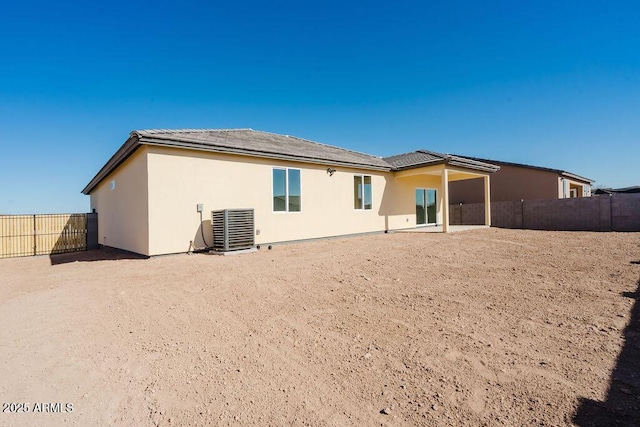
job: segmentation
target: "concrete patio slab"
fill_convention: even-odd
[[[400,230],[394,232],[415,233],[443,233],[443,226],[424,226],[410,229]],[[456,232],[472,230],[476,229],[489,228],[489,226],[481,225],[449,225],[449,232]]]

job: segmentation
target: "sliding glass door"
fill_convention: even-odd
[[[434,189],[416,189],[416,225],[435,225],[437,221],[436,191],[435,189]]]

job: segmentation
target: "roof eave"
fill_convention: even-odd
[[[105,164],[81,192],[86,195],[89,195],[94,188],[98,185],[114,170],[135,152],[141,144],[137,133],[132,132],[127,140]]]
[[[476,170],[484,172],[493,173],[499,170],[500,168],[499,166],[486,163],[479,164],[475,162],[474,163],[466,162],[463,160],[453,159],[449,159],[446,163],[450,165],[464,168]]]
[[[305,163],[354,168],[354,169],[371,170],[388,172],[392,170],[391,165],[386,166],[309,157],[272,153],[262,151],[212,146],[196,142],[176,141],[172,139],[159,137],[159,138],[152,137],[133,131],[125,142],[105,164],[81,192],[87,195],[111,173],[136,151],[142,145],[149,145],[190,149],[227,154],[234,154],[255,157],[294,161]]]
[[[349,167],[359,169],[383,171],[391,171],[391,166],[374,165],[370,164],[341,161],[336,160],[284,154],[254,150],[217,146],[213,146],[196,142],[178,141],[172,139],[156,138],[145,136],[139,137],[140,144],[187,149],[227,154],[233,154],[254,157],[293,161],[305,163],[317,164],[333,166]]]
[[[580,181],[582,181],[591,185],[596,181],[594,180],[567,172],[563,171],[562,173],[561,171],[561,176]]]
[[[408,165],[401,166],[392,168],[393,171],[400,171],[419,168],[423,167],[432,166],[443,164],[446,162],[442,159],[438,159],[440,160],[436,160],[428,162],[424,162]]]
[[[458,156],[460,157],[486,163],[505,165],[503,166],[519,167],[556,173],[559,175],[593,184],[595,180],[577,175],[569,172],[557,169],[539,166],[525,164],[519,163],[496,160],[483,159],[475,157]]]
[[[424,167],[440,165],[449,165],[478,171],[491,173],[495,172],[501,168],[495,165],[470,163],[458,160],[456,159],[446,158],[428,162],[398,167],[394,167],[392,171],[400,171],[419,168]]]

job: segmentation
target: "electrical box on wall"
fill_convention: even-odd
[[[197,204],[197,212],[201,212],[199,213],[203,212],[203,204]]]

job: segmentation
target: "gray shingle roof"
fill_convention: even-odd
[[[344,166],[361,167],[372,169],[390,170],[390,166],[380,158],[371,155],[324,144],[296,137],[246,129],[183,129],[179,130],[148,130],[134,131],[141,143],[153,143],[190,148],[198,148],[211,151],[249,155],[265,157]]]
[[[387,157],[383,159],[395,169],[402,169],[420,165],[425,165],[431,163],[443,162],[443,157],[435,155],[425,151],[416,151]]]
[[[128,139],[101,169],[82,191],[83,194],[88,194],[105,178],[142,145],[151,145],[195,149],[215,152],[294,161],[335,166],[351,167],[359,169],[390,171],[392,167],[379,157],[295,137],[247,129],[154,129],[133,131]]]
[[[350,167],[358,169],[387,171],[400,170],[443,163],[449,165],[489,172],[493,172],[500,168],[493,165],[456,156],[446,155],[424,150],[388,157],[384,159],[367,154],[291,136],[247,129],[155,129],[133,131],[128,139],[101,169],[81,192],[87,195],[105,178],[142,145],[151,145],[201,150],[214,152],[293,161],[334,166]]]
[[[393,170],[402,170],[431,165],[440,164],[444,164],[488,172],[494,172],[500,169],[498,166],[492,164],[454,155],[444,154],[426,150],[418,150],[413,152],[387,157],[383,159],[393,167]]]

